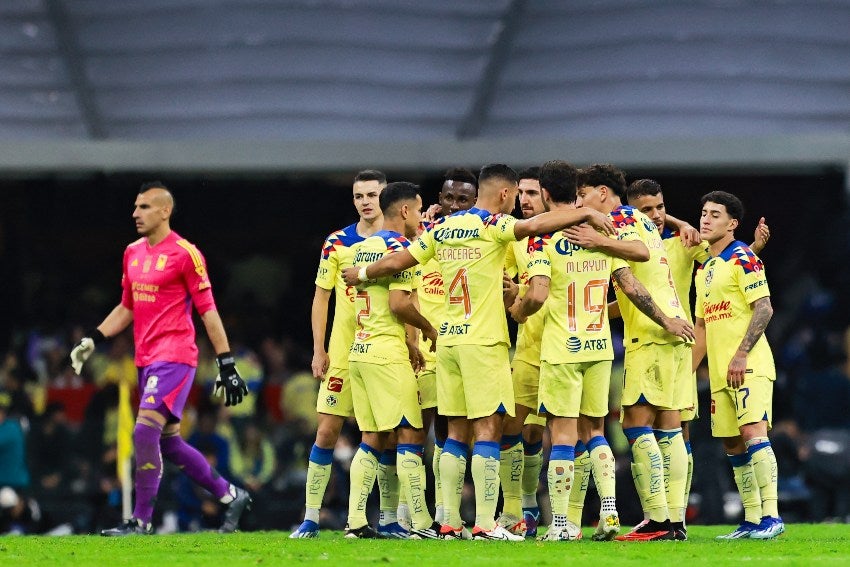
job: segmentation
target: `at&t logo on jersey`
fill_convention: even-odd
[[[573,336],[566,341],[567,350],[571,353],[577,353],[583,350],[588,351],[599,351],[606,350],[608,346],[607,343],[608,339],[590,339],[583,341],[577,337]]]

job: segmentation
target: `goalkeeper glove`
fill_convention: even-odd
[[[72,367],[77,375],[80,375],[83,365],[93,352],[97,344],[106,340],[106,338],[101,331],[95,328],[87,333],[85,337],[80,340],[72,350],[70,355]]]
[[[234,357],[228,352],[220,354],[216,358],[216,363],[219,369],[219,373],[215,380],[214,396],[220,396],[225,393],[225,406],[233,406],[237,405],[243,401],[243,396],[248,395],[248,389],[245,383],[236,370]]]

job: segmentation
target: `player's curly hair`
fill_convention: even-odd
[[[565,161],[561,160],[550,160],[543,164],[539,173],[539,179],[541,188],[546,190],[554,202],[561,203],[572,203],[576,201],[577,193],[577,176],[578,172],[577,168]]]
[[[580,169],[578,175],[578,187],[595,186],[605,185],[613,191],[621,199],[625,198],[626,192],[625,172],[611,164],[594,164],[584,168]]]

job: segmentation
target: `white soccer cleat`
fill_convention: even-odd
[[[593,541],[608,541],[613,539],[620,531],[620,521],[617,512],[613,512],[601,517],[595,531],[592,537]]]
[[[546,533],[537,540],[539,541],[576,541],[582,539],[582,533],[580,528],[571,522],[567,522],[565,526],[550,526]]]
[[[506,514],[504,513],[498,518],[497,523],[515,535],[526,536],[527,526],[524,518],[520,518],[511,514]]]
[[[472,531],[472,539],[479,541],[512,541],[516,542],[525,540],[524,536],[517,535],[511,532],[504,527],[498,524],[496,524],[494,528],[488,531],[478,526],[475,526]]]

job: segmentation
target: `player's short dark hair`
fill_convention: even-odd
[[[702,197],[700,203],[704,206],[707,202],[711,202],[724,205],[728,214],[735,220],[742,221],[745,212],[743,203],[738,197],[733,194],[723,191],[710,191]]]
[[[355,176],[354,182],[369,181],[377,181],[381,184],[386,184],[387,180],[386,175],[382,172],[378,170],[374,169],[367,169],[359,171]]]
[[[149,190],[157,188],[164,189],[170,193],[170,189],[160,180],[155,180],[142,183],[139,190],[138,194],[143,194]]]
[[[532,166],[519,171],[518,176],[519,179],[530,179],[539,180],[540,172],[541,168],[537,166]]]
[[[498,179],[517,184],[519,179],[515,170],[504,164],[495,164],[488,164],[482,167],[478,177],[479,183],[482,183],[491,179]]]
[[[466,168],[458,167],[454,167],[447,170],[444,175],[444,182],[452,181],[470,184],[477,188],[478,184],[478,179],[472,171]]]
[[[550,160],[543,164],[539,172],[539,180],[541,188],[547,190],[553,202],[562,203],[572,203],[576,201],[577,187],[577,178],[578,172],[577,168],[565,161],[561,160]]]
[[[176,199],[171,191],[162,181],[158,180],[152,180],[154,181],[145,182],[141,184],[138,194],[140,195],[152,189],[162,189],[168,192],[171,196],[171,216],[174,216],[176,212]]]
[[[628,187],[626,191],[626,197],[628,201],[644,196],[654,196],[662,193],[661,185],[656,180],[646,178],[633,181]]]
[[[584,168],[580,169],[578,173],[578,187],[605,185],[615,192],[618,197],[625,198],[626,192],[626,188],[625,173],[621,170],[613,165],[609,164],[594,164]]]
[[[401,181],[389,183],[380,194],[379,203],[381,209],[386,216],[393,206],[402,201],[415,200],[419,193],[420,187],[414,183]]]

